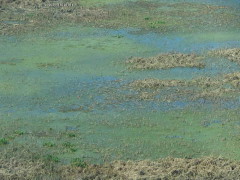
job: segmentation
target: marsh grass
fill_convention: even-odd
[[[0,141],[0,145],[6,145],[10,142],[5,138],[1,138]]]
[[[47,142],[42,145],[45,147],[52,147],[56,146],[56,144],[52,142]]]
[[[232,48],[228,49],[218,49],[210,51],[209,52],[208,54],[212,56],[224,57],[230,60],[231,61],[235,62],[240,63],[240,48]]]
[[[204,58],[194,54],[169,53],[165,53],[167,54],[160,54],[156,56],[152,57],[142,58],[144,57],[132,57],[127,60],[126,63],[129,67],[131,69],[165,69],[179,67],[190,67],[203,68],[206,66],[205,65],[202,61],[203,59]]]
[[[14,133],[15,134],[19,136],[23,135],[27,132],[20,130],[15,130]]]
[[[236,88],[238,88],[239,90],[240,86],[240,72],[235,72],[237,73],[233,73],[225,75],[225,77],[224,81],[229,83]]]
[[[74,133],[68,133],[67,136],[71,138],[77,137],[76,136],[76,134]]]
[[[72,160],[71,163],[72,166],[86,168],[87,167],[87,163],[80,158],[76,158]]]
[[[52,2],[50,1],[43,2],[39,0],[33,1],[14,1],[2,0],[0,6],[4,7],[4,11],[0,13],[3,21],[13,20],[16,21],[24,21],[24,24],[1,24],[1,30],[2,34],[20,34],[25,32],[43,30],[64,23],[80,23],[84,25],[109,28],[130,27],[137,27],[148,30],[152,30],[160,32],[187,32],[200,31],[203,29],[206,31],[215,31],[216,29],[220,29],[224,30],[234,28],[239,26],[238,15],[239,17],[239,12],[234,8],[225,6],[225,7],[214,5],[207,5],[199,3],[187,3],[189,2],[173,3],[154,2],[144,1],[130,1],[126,3],[116,3],[119,1],[113,0],[102,1],[99,6],[87,2],[83,3],[77,0],[70,0],[75,5],[72,7],[42,7],[42,4]],[[212,17],[210,18],[206,18],[206,14]],[[210,23],[212,28],[208,27]],[[12,14],[16,14],[13,18]]]
[[[57,179],[62,180],[87,179],[119,179],[123,180],[128,179],[147,179],[150,177],[153,179],[226,179],[238,179],[240,172],[240,162],[223,158],[205,157],[193,159],[181,158],[166,158],[153,161],[148,160],[136,161],[115,161],[110,163],[97,165],[95,164],[88,164],[80,158],[73,159],[68,165],[59,163],[55,157],[49,155],[47,159],[37,158],[37,156],[29,152],[23,152],[14,157],[9,150],[8,155],[4,154],[0,157],[0,178],[3,180],[26,179],[24,180],[41,179],[46,179],[53,180]]]
[[[147,79],[140,80],[136,80],[128,84],[129,88],[133,88],[137,91],[139,95],[138,97],[143,100],[152,99],[159,94],[165,90],[171,92],[169,96],[165,96],[169,100],[174,97],[182,97],[182,99],[187,98],[191,100],[194,100],[202,98],[206,99],[227,98],[232,98],[237,97],[240,91],[239,87],[240,85],[240,77],[239,73],[232,73],[216,77],[200,77],[195,79],[189,80],[164,80],[151,78]],[[170,91],[171,88],[174,91]]]
[[[155,157],[162,154],[186,157],[193,157],[199,154],[201,144],[195,145],[191,139],[187,144],[181,136],[164,134],[164,130],[177,134],[178,130],[186,132],[178,126],[187,126],[187,134],[198,137],[207,141],[207,149],[211,149],[215,132],[206,136],[206,134],[217,129],[221,135],[237,142],[231,147],[232,140],[226,143],[230,148],[218,152],[230,151],[234,152],[232,156],[236,154],[238,133],[234,136],[226,136],[229,132],[221,127],[216,129],[212,128],[208,131],[203,131],[204,136],[200,134],[199,125],[192,128],[191,124],[197,123],[195,111],[193,118],[165,118],[162,114],[155,118],[162,121],[154,121],[147,117],[144,121],[138,115],[134,120],[117,113],[109,117],[108,111],[113,110],[115,106],[119,105],[123,107],[123,113],[129,112],[125,103],[132,100],[137,103],[133,104],[138,107],[139,100],[155,100],[160,93],[165,92],[164,100],[182,100],[186,97],[191,99],[210,98],[239,97],[240,76],[238,72],[217,78],[206,77],[190,80],[175,80],[147,79],[134,81],[126,85],[129,91],[125,94],[118,91],[122,85],[115,87],[97,88],[97,95],[104,95],[104,101],[97,102],[89,97],[90,105],[80,105],[75,108],[68,104],[69,101],[61,101],[70,107],[59,109],[63,113],[75,113],[77,118],[73,123],[79,122],[85,140],[88,135],[91,139],[90,145],[87,141],[80,143],[79,135],[74,126],[65,127],[67,132],[72,129],[75,133],[55,133],[61,125],[61,120],[52,113],[54,120],[42,119],[37,117],[29,128],[35,128],[38,120],[44,124],[43,129],[32,130],[28,133],[20,130],[6,134],[2,132],[4,138],[0,139],[0,179],[6,180],[17,179],[64,179],[146,179],[150,178],[157,179],[239,179],[240,169],[240,163],[232,160],[210,157],[192,159],[188,158],[169,158],[152,161],[123,161],[109,162],[113,159],[136,159],[150,157]],[[158,10],[163,4],[145,1],[140,1],[101,7],[80,7],[67,9],[41,8],[33,11],[32,5],[42,1],[13,1],[5,0],[0,2],[7,11],[0,11],[0,15],[3,20],[17,20],[12,24],[0,24],[1,34],[14,34],[50,28],[56,25],[69,22],[98,27],[123,27],[153,28],[157,31],[164,32],[172,32],[198,30],[205,28],[205,30],[230,28],[239,26],[239,14],[231,8],[222,8],[218,6],[188,3],[164,4],[168,11]],[[130,69],[165,69],[179,67],[204,68],[205,66],[200,56],[193,54],[169,53],[159,55],[155,57],[143,58],[139,57],[131,58],[126,62]],[[89,150],[96,152],[98,160],[102,158],[110,163],[97,165],[86,163],[84,157]],[[232,49],[228,51],[224,50],[216,54],[227,58],[232,61],[239,62],[239,50]],[[39,63],[34,65],[41,70],[59,68],[61,64],[51,63]],[[4,61],[0,63],[3,68],[18,66],[18,61]],[[102,119],[97,116],[90,116],[98,107],[103,113],[108,115]],[[25,140],[26,144],[20,147],[17,146],[17,140]],[[123,34],[115,35],[115,39],[124,40]],[[204,119],[201,126],[207,127],[209,121]],[[48,127],[49,131],[43,130],[48,122],[54,129]],[[189,133],[189,129],[197,130],[198,135]],[[13,127],[28,120],[21,120],[22,116]],[[16,8],[24,3],[29,3],[26,7]],[[50,122],[57,120],[56,128]],[[25,20],[25,24],[17,23],[18,20]],[[216,149],[223,147],[213,143]],[[122,116],[119,122],[116,116]],[[73,121],[64,121],[69,125]],[[110,149],[109,144],[116,147]],[[84,121],[77,115],[83,116]],[[229,120],[230,114],[224,122]],[[5,121],[10,124],[7,117]],[[187,120],[192,121],[186,125]],[[206,18],[207,13],[211,18]],[[149,139],[154,145],[149,144]],[[147,139],[139,139],[140,136]],[[184,121],[183,125],[178,122]],[[109,139],[108,135],[114,136]],[[84,117],[87,112],[89,116]],[[84,132],[85,128],[89,132]],[[119,129],[124,130],[119,133]],[[159,130],[163,134],[158,134]],[[209,24],[213,25],[210,29]],[[39,140],[40,144],[35,143]],[[115,157],[117,153],[121,154]],[[74,142],[77,138],[78,142]],[[79,150],[79,154],[75,153]]]

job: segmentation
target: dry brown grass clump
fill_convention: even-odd
[[[188,84],[189,86],[193,85],[204,88],[215,87],[223,85],[223,83],[220,79],[219,77],[215,78],[211,77],[198,77],[200,78],[193,79],[189,81],[188,80]]]
[[[238,73],[233,73],[227,74],[223,76],[213,77],[201,77],[196,79],[188,80],[164,80],[151,78],[147,79],[140,80],[136,80],[128,84],[129,88],[132,88],[138,91],[137,98],[144,100],[149,100],[156,99],[155,97],[162,92],[165,92],[165,96],[167,97],[167,100],[173,100],[172,98],[178,97],[179,98],[186,98],[194,100],[201,98],[209,99],[224,98],[228,98],[235,97],[239,93],[240,81],[240,73],[236,72]],[[167,91],[170,94],[166,94]]]
[[[223,98],[223,97],[234,93],[236,92],[232,89],[220,87],[216,89],[203,89],[195,93],[192,97],[193,101],[195,99],[203,98],[206,99],[210,99]]]
[[[171,158],[161,159],[157,161],[140,161],[134,162],[130,161],[126,162],[116,162],[112,164],[114,170],[117,170],[118,174],[126,176],[127,179],[158,179],[177,179],[181,180],[192,179],[206,180],[219,179],[236,179],[240,178],[240,162],[232,161],[226,159],[209,157],[203,157],[205,158],[189,159],[175,158]]]
[[[0,24],[0,34],[4,35],[13,34],[19,34],[34,31],[38,31],[58,26],[59,24],[74,23],[81,23],[86,24],[90,23],[97,22],[101,19],[108,19],[108,12],[102,8],[96,7],[84,7],[80,5],[79,1],[75,0],[63,1],[39,0],[28,0],[24,1],[18,0],[4,0],[0,2],[0,13],[1,21],[5,22]],[[13,23],[4,23],[8,21]]]
[[[131,69],[165,69],[177,67],[191,67],[204,68],[205,66],[206,65],[202,62],[201,61],[203,58],[194,54],[190,54],[172,53],[167,53],[165,54],[160,54],[156,56],[152,57],[145,58],[141,57],[133,57],[127,60],[126,63],[129,64]]]
[[[90,180],[99,179],[104,180],[106,179],[123,180],[158,179],[164,179],[168,180],[175,179],[183,180],[196,179],[202,180],[223,179],[240,179],[240,162],[221,158],[207,157],[202,158],[191,159],[173,158],[166,158],[153,161],[146,160],[138,161],[116,161],[111,163],[98,165],[89,165],[85,168],[68,165],[61,165],[51,166],[40,160],[36,161],[27,160],[22,158],[16,158],[6,159],[0,158],[0,180],[21,180],[43,179],[56,180],[54,179],[63,180]]]
[[[225,77],[225,82],[227,82],[231,84],[233,86],[237,88],[239,88],[240,86],[240,72],[236,72],[236,73],[227,74]]]
[[[0,158],[0,179],[3,180],[31,180],[35,179],[44,180],[57,180],[55,179],[64,180],[71,180],[76,179],[79,174],[83,172],[84,168],[80,167],[77,167],[69,165],[60,165],[60,164],[49,161],[43,158],[38,158],[33,156],[35,155],[31,153],[29,155],[23,154],[20,152],[18,153],[22,154],[20,156],[16,155],[5,157],[7,156],[3,155]]]
[[[30,160],[24,159],[17,159],[13,157],[14,158],[6,159],[0,159],[0,179],[3,180],[7,179],[11,180],[24,179],[31,179],[34,177],[38,176],[40,177],[45,175],[46,174],[46,170],[42,167],[44,167],[44,163],[40,161],[36,160],[35,162]]]
[[[138,88],[160,88],[167,87],[182,86],[186,85],[186,82],[185,81],[175,80],[165,80],[150,78],[151,79],[138,80],[134,81],[128,85],[131,87]]]
[[[232,74],[228,74],[224,76],[218,77],[212,78],[214,77],[203,77],[195,79],[192,80],[188,82],[188,86],[191,87],[195,87],[197,88],[194,92],[192,96],[193,99],[204,98],[217,98],[222,97],[220,98],[227,97],[231,97],[232,95],[235,96],[238,91],[231,81],[228,77],[232,77],[234,73]]]
[[[209,54],[213,56],[221,56],[226,58],[234,62],[240,63],[240,48],[233,48],[229,49],[222,49],[210,51]]]

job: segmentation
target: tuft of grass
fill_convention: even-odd
[[[0,141],[0,145],[5,145],[9,144],[9,141],[5,138],[1,138]]]
[[[86,168],[87,167],[87,163],[80,158],[74,158],[71,162],[71,164],[72,166]]]
[[[71,138],[76,137],[76,134],[72,133],[68,133],[67,136]]]
[[[13,135],[10,135],[9,137],[8,135],[6,139],[11,140],[13,140],[17,137]]]
[[[13,132],[16,133],[14,134],[21,136],[19,135],[24,135],[25,133],[26,132],[19,130],[17,130]]]
[[[152,24],[151,23],[150,28],[158,28],[156,25]]]
[[[112,37],[120,38],[123,38],[124,36],[119,34]]]
[[[73,147],[69,149],[71,152],[75,152],[79,149]]]
[[[75,146],[69,142],[64,142],[62,145],[66,148],[71,148]]]
[[[159,25],[166,24],[166,22],[164,21],[158,20],[160,21],[156,21],[150,22],[150,27],[153,28],[158,28],[161,26]]]
[[[166,24],[166,22],[164,21],[157,21],[157,24]]]
[[[54,156],[50,154],[49,154],[45,156],[45,158],[47,161],[56,162],[54,163],[60,162],[60,159],[56,156]]]
[[[75,145],[69,142],[66,142],[62,144],[63,148],[64,146],[68,152],[76,152],[78,150],[75,146]]]
[[[42,145],[45,147],[52,147],[57,146],[53,143],[51,142],[47,142]]]

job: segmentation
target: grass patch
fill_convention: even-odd
[[[45,160],[52,162],[58,163],[59,161],[60,163],[60,159],[56,156],[49,154],[45,156]]]
[[[47,142],[42,145],[45,147],[53,147],[57,145],[51,142]]]
[[[25,134],[25,132],[20,130],[16,130],[15,132],[14,130],[14,134],[19,135],[20,136]]]
[[[68,133],[67,136],[71,138],[77,137],[76,136],[76,134],[72,133]]]
[[[133,57],[127,60],[126,63],[127,64],[128,64],[130,69],[166,69],[178,67],[189,67],[204,68],[205,66],[206,65],[202,62],[203,58],[194,54],[171,53],[170,53],[165,53],[167,54],[160,54],[156,56],[152,57],[142,58],[144,57]]]
[[[80,158],[76,158],[72,160],[71,163],[72,166],[86,168],[87,167],[87,163]]]
[[[9,141],[5,138],[1,138],[0,141],[0,145],[5,145],[9,144]]]
[[[69,142],[65,142],[61,145],[63,145],[63,147],[67,148],[71,148],[75,146],[75,145]]]
[[[231,61],[236,62],[240,64],[240,48],[233,48],[229,49],[220,49],[214,50],[209,52],[208,54],[212,56],[224,57],[230,60]]]

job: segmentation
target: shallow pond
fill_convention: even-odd
[[[18,36],[6,36],[0,37],[0,112],[1,118],[0,135],[10,140],[8,146],[17,146],[21,144],[30,145],[32,149],[40,149],[45,152],[61,157],[61,161],[66,162],[75,157],[81,157],[90,162],[100,162],[118,159],[154,159],[167,156],[182,157],[196,157],[208,155],[221,156],[240,160],[239,145],[239,96],[229,100],[211,100],[200,99],[193,101],[184,99],[168,102],[163,102],[151,100],[147,101],[130,97],[136,92],[121,87],[136,79],[152,78],[188,80],[203,76],[213,77],[229,73],[238,72],[240,69],[239,65],[224,58],[205,57],[206,67],[202,69],[194,68],[176,68],[161,70],[151,70],[143,71],[129,70],[124,63],[126,59],[132,56],[146,57],[168,52],[196,53],[204,56],[210,49],[240,47],[240,38],[239,31],[231,32],[179,34],[159,34],[151,32],[142,32],[138,29],[131,28],[114,30],[76,26],[71,27],[61,27],[54,29],[50,32],[34,33]],[[54,145],[48,146],[49,142]],[[22,132],[17,135],[16,132]]]

